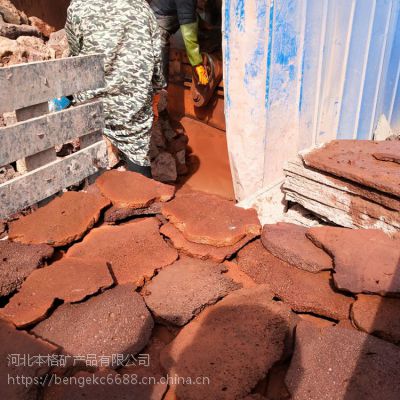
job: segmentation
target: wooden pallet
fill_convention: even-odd
[[[0,167],[17,161],[21,175],[0,185],[0,218],[5,218],[91,176],[107,166],[107,154],[106,145],[102,138],[102,132],[104,128],[103,106],[101,101],[95,101],[53,113],[48,113],[48,101],[54,98],[71,95],[81,91],[96,89],[104,86],[104,76],[103,55],[92,55],[25,64],[0,69],[0,114],[15,111],[19,122],[14,125],[0,128]],[[78,137],[80,138],[81,148],[78,152],[62,158],[56,156],[55,146],[64,144]]]

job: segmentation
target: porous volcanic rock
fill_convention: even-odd
[[[189,256],[201,259],[202,260],[208,260],[216,262],[222,262],[236,253],[249,242],[257,237],[256,235],[249,234],[232,246],[218,247],[210,245],[195,243],[191,242],[185,238],[181,231],[176,228],[173,224],[169,223],[162,226],[160,230],[162,234],[170,239],[174,247],[181,252]]]
[[[400,293],[400,234],[391,237],[379,230],[350,229],[331,227],[310,228],[306,235],[317,245],[329,253],[333,258],[335,271],[334,278],[335,284],[339,289],[349,291],[353,293],[375,293],[383,295]]]
[[[361,330],[379,337],[395,344],[400,344],[400,299],[394,298],[384,298],[377,296],[358,295],[357,300],[353,305],[351,313],[352,320],[355,326]]]
[[[96,355],[97,359],[103,356],[112,358],[112,355],[123,354],[124,356],[135,355],[145,347],[150,337],[154,324],[153,320],[141,296],[136,292],[133,284],[118,286],[90,299],[85,302],[76,304],[65,304],[60,307],[47,319],[38,324],[33,330],[34,334],[58,345],[63,348],[64,353],[75,356],[82,355]],[[115,359],[110,361],[114,367],[120,365],[122,360]]]
[[[353,329],[343,329],[339,327],[328,327],[320,329],[306,322],[302,322],[297,325],[295,351],[286,379],[287,386],[294,400],[341,400],[345,399],[396,400],[400,398],[400,348],[392,344]]]
[[[9,303],[2,309],[0,309],[0,315],[14,323],[18,327],[24,327],[39,321],[44,318],[56,299],[62,300],[65,302],[78,302],[102,289],[110,287],[114,283],[105,260],[97,259],[63,258],[50,266],[33,271],[22,285],[20,291],[10,299]]]
[[[76,383],[65,385],[54,385],[46,389],[43,400],[100,400],[104,399],[111,400],[161,400],[167,389],[167,383],[149,384],[139,384],[144,377],[140,374],[135,374],[136,376],[126,374],[125,371],[118,373],[112,370],[106,369],[92,373],[81,371],[72,376],[76,379]],[[81,387],[81,381],[88,381],[97,382],[101,380],[108,384],[87,384]],[[136,378],[138,383],[134,383]],[[147,382],[151,382],[148,378]]]
[[[382,153],[389,153],[395,156],[399,157],[400,153],[400,142],[396,141],[382,141],[378,142],[363,140],[335,140],[320,148],[303,155],[304,162],[309,166],[362,184],[369,187],[374,188],[383,192],[400,196],[400,166],[396,163],[383,162],[375,158],[373,154]]]
[[[137,217],[148,216],[154,216],[161,213],[161,204],[158,202],[152,204],[148,207],[139,209],[123,208],[118,208],[118,206],[114,206],[106,210],[104,217],[104,222],[112,224],[131,218]]]
[[[10,0],[0,0],[0,14],[3,18],[5,22],[18,25],[24,22],[21,13],[13,4]]]
[[[49,38],[51,34],[56,32],[56,29],[39,18],[34,16],[30,16],[32,17],[29,17],[29,21],[32,26],[39,30],[44,37]]]
[[[281,303],[272,301],[273,295],[269,292],[267,287],[261,285],[255,288],[241,289],[231,294],[215,305],[209,307],[191,322],[183,328],[174,341],[169,344],[161,354],[161,363],[170,376],[199,377],[210,378],[206,385],[172,385],[179,399],[192,400],[217,399],[222,400],[239,399],[248,395],[255,386],[268,372],[273,365],[285,355],[285,340],[291,335],[295,318],[288,307]]]
[[[35,362],[27,363],[28,354],[34,361],[36,356],[50,356],[59,352],[58,348],[25,332],[16,330],[12,324],[0,319],[0,398],[6,400],[36,400],[38,395],[38,385],[27,386],[21,382],[23,375],[25,379],[34,378],[38,378],[44,375],[50,370],[50,366],[46,363],[39,365]],[[17,380],[19,377],[19,385]]]
[[[52,257],[54,250],[53,248],[47,245],[27,245],[13,242],[6,240],[0,240],[0,297],[9,295],[20,287],[22,283],[29,275],[33,271],[43,265],[46,260]]]
[[[151,168],[152,175],[155,180],[162,182],[175,182],[178,176],[177,167],[175,159],[172,154],[166,152],[162,152],[157,155],[155,159],[152,161]]]
[[[157,320],[175,325],[182,326],[191,320],[194,316],[198,314],[207,306],[213,304],[234,290],[241,288],[241,286],[222,274],[228,269],[224,266],[189,258],[183,258],[176,262],[172,265],[165,268],[146,286],[145,294],[145,300],[147,305]]]
[[[210,245],[218,247],[231,246],[237,243],[248,235],[259,235],[261,231],[261,227],[255,210],[236,207],[233,202],[223,199],[217,196],[198,192],[190,192],[177,197],[172,201],[163,205],[162,210],[163,215],[177,228],[181,231],[186,239],[195,243]]]
[[[400,165],[400,152],[396,153],[387,151],[389,152],[381,153],[374,153],[373,155],[377,160],[391,162],[399,163]]]
[[[57,247],[64,246],[82,238],[88,230],[92,228],[99,218],[102,210],[109,205],[109,201],[103,197],[81,192],[66,192],[61,196],[52,201],[47,205],[30,214],[10,223],[9,226],[9,239],[23,243],[32,244],[44,243]]]
[[[162,238],[159,232],[160,221],[155,218],[147,218],[131,222],[127,224],[116,226],[102,226],[91,231],[84,239],[81,243],[76,244],[69,249],[67,256],[78,257],[90,257],[94,255],[103,258],[110,263],[114,274],[119,284],[132,282],[139,286],[143,285],[144,281],[151,278],[154,275],[155,271],[173,263],[178,257],[177,251],[168,245]]]
[[[126,171],[111,170],[106,172],[96,180],[96,184],[103,195],[111,200],[114,206],[121,208],[139,209],[147,207],[156,201],[165,202],[173,198],[175,191],[173,186],[167,185],[148,178],[138,173]]]
[[[311,272],[319,272],[324,270],[328,270],[333,268],[331,257],[327,253],[316,246],[306,237],[307,228],[298,225],[287,223],[276,223],[278,224],[264,226],[261,239],[264,246],[268,251],[278,258],[301,269]]]
[[[263,246],[259,240],[251,243],[239,252],[237,257],[239,266],[242,271],[252,278],[259,284],[267,284],[274,295],[292,307],[292,309],[298,312],[308,312],[323,316],[337,320],[349,318],[350,309],[353,299],[333,291],[330,284],[330,273],[324,272],[316,274],[301,270],[286,263],[280,260],[267,251]]]

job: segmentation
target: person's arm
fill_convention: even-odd
[[[80,26],[79,21],[74,11],[73,4],[68,9],[67,15],[67,19],[65,27],[65,30],[68,41],[71,56],[79,56],[81,49],[82,38],[80,30]]]
[[[190,62],[193,67],[195,67],[202,64],[203,60],[201,55],[200,48],[198,40],[198,21],[192,23],[181,25],[181,30],[187,54]]]
[[[166,79],[163,75],[162,60],[161,33],[156,19],[152,12],[151,12],[150,23],[152,42],[154,62],[154,66],[152,82],[154,92],[156,93],[166,87]]]

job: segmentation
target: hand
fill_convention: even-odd
[[[153,97],[153,102],[152,104],[153,112],[155,119],[158,119],[159,117],[158,107],[160,100],[160,93],[155,93]]]
[[[209,81],[209,79],[208,74],[206,69],[203,65],[199,65],[195,67],[196,72],[198,76],[198,83],[203,86],[208,85]]]

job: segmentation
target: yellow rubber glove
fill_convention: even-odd
[[[206,69],[203,65],[199,65],[195,67],[196,72],[198,76],[199,84],[204,86],[209,84],[209,79],[208,74]]]

